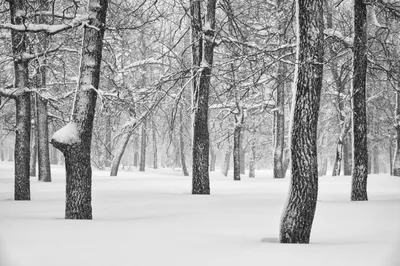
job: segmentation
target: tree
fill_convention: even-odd
[[[286,206],[284,210],[280,228],[280,243],[309,243],[311,230],[316,207],[318,190],[317,138],[317,128],[319,108],[323,74],[323,57],[324,53],[323,40],[323,0],[312,1],[302,0],[297,0],[297,27],[298,31],[296,75],[294,87],[294,107],[292,111],[291,146],[291,161],[292,167],[289,197]]]
[[[193,81],[192,85],[193,93],[193,135],[192,194],[210,194],[209,177],[209,142],[208,119],[208,100],[213,62],[215,29],[216,0],[206,0],[206,13],[203,27],[201,16],[201,2],[192,0],[190,2],[191,27],[192,33],[192,59],[193,71],[192,69]]]
[[[91,192],[92,175],[91,162],[91,145],[93,126],[97,95],[100,81],[100,70],[102,55],[103,40],[105,28],[108,0],[89,0],[88,7],[89,22],[84,26],[84,30],[82,46],[79,82],[76,89],[71,121],[53,135],[51,143],[64,154],[65,158],[66,178],[66,200],[65,219],[92,219]]]
[[[353,90],[352,94],[353,122],[353,163],[352,180],[351,201],[363,201],[368,200],[367,193],[368,158],[367,137],[366,95],[366,81],[367,59],[367,7],[363,0],[354,0],[354,30],[353,67]]]

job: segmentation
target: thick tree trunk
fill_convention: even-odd
[[[115,152],[114,158],[112,163],[110,176],[117,176],[119,168],[120,163],[123,155],[125,151],[127,145],[132,134],[132,132],[128,131],[127,132],[123,134],[120,144],[118,148]]]
[[[353,121],[353,163],[352,180],[351,201],[364,201],[368,200],[367,193],[368,159],[367,136],[366,98],[366,81],[367,59],[367,10],[366,5],[363,0],[354,0],[354,29],[353,68],[353,91],[352,95]]]
[[[193,94],[192,105],[194,114],[193,117],[193,130],[192,185],[192,194],[210,194],[209,175],[209,142],[208,119],[208,100],[210,87],[212,67],[213,63],[215,26],[215,20],[216,0],[206,0],[206,12],[204,22],[207,27],[202,30],[201,15],[201,2],[191,0],[190,14],[191,12],[192,46],[193,70]],[[204,37],[200,36],[204,33]]]
[[[25,91],[27,87],[29,87],[28,79],[29,75],[28,60],[16,59],[14,61],[14,70],[15,80],[14,87],[20,89],[20,92],[13,97],[16,103],[16,133],[14,154],[15,172],[15,183],[14,200],[30,200],[30,166],[30,146],[31,114],[31,105],[30,92]],[[26,37],[25,33],[18,32],[11,30],[12,48],[14,58],[21,58],[26,51],[26,45],[25,41],[27,37]],[[10,11],[11,23],[18,25],[23,23],[23,19],[22,16],[17,16],[20,10],[25,10],[25,1],[21,0],[16,0],[14,1],[9,1]]]
[[[324,50],[323,43],[324,39],[323,30],[323,5],[322,0],[309,1],[301,0],[297,0],[297,19],[298,35],[296,63],[296,72],[294,98],[294,107],[292,111],[291,152],[291,183],[288,201],[283,213],[280,230],[280,243],[309,243],[312,225],[316,208],[318,191],[317,137],[317,129],[319,108],[323,74],[323,58]]]
[[[140,158],[139,171],[145,172],[146,161],[146,157],[147,141],[147,118],[145,118],[142,123],[141,134],[141,141]]]
[[[232,147],[229,143],[228,145],[229,145],[225,152],[225,154],[222,169],[222,174],[225,176],[227,176],[229,170],[230,164],[230,158],[232,151]]]
[[[347,134],[347,135],[344,140],[343,149],[343,154],[344,158],[343,163],[344,175],[351,175],[352,173],[352,145],[351,134]]]
[[[63,152],[65,157],[66,179],[66,202],[65,219],[92,219],[91,192],[92,175],[91,162],[91,143],[97,95],[97,91],[99,88],[103,40],[108,2],[107,0],[90,0],[88,4],[88,12],[90,20],[84,27],[83,42],[81,56],[80,74],[79,81],[76,91],[71,122],[54,134],[51,143],[58,149]]]
[[[396,145],[394,157],[393,166],[393,175],[396,176],[400,176],[400,93],[399,89],[396,93],[396,108],[395,112],[396,116],[395,115],[396,127],[395,125],[396,133]]]

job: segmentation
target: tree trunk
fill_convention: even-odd
[[[90,0],[88,4],[88,12],[90,20],[87,25],[84,25],[79,82],[76,91],[71,122],[54,134],[51,141],[53,145],[63,153],[65,157],[66,179],[66,202],[65,219],[92,219],[91,192],[92,175],[91,162],[91,143],[97,95],[99,87],[103,40],[108,2],[107,0]]]
[[[154,121],[154,120],[152,121],[153,127],[152,131],[153,145],[153,167],[154,169],[158,169],[158,157],[157,144],[157,140],[156,125]]]
[[[32,109],[33,117],[31,121],[31,143],[30,164],[30,174],[31,178],[36,176],[37,152],[38,146],[37,121],[37,112],[36,99],[36,95],[32,95],[31,98],[31,105]]]
[[[180,110],[179,122],[180,120],[179,137],[180,153],[180,157],[182,169],[184,176],[189,176],[189,174],[186,163],[185,149],[184,134],[184,124],[182,108]]]
[[[343,163],[344,175],[351,175],[352,173],[352,147],[351,134],[347,134],[347,135],[344,140],[343,149],[343,154],[344,158]]]
[[[224,158],[222,170],[222,174],[225,176],[227,176],[229,170],[230,164],[230,158],[232,151],[232,147],[229,143],[228,145],[229,145],[227,149],[226,150]]]
[[[14,154],[15,174],[15,183],[14,200],[30,200],[30,166],[30,153],[31,107],[31,93],[25,90],[25,88],[29,87],[28,79],[29,75],[28,60],[16,59],[14,61],[14,68],[15,80],[14,87],[18,88],[22,91],[15,96],[16,106],[16,133]],[[26,52],[26,33],[18,32],[11,30],[12,48],[14,58],[21,58],[22,54]],[[18,11],[25,10],[25,1],[21,0],[9,1],[10,11],[11,23],[17,25],[23,24],[24,19],[20,16],[17,16]]]
[[[132,132],[128,131],[125,133],[124,133],[121,139],[121,142],[118,148],[115,152],[115,155],[112,163],[110,176],[117,176],[120,163],[120,162],[125,151],[127,145],[132,134]]]
[[[0,123],[0,157],[1,161],[5,161],[4,149],[3,136],[3,125],[4,124]],[[0,99],[0,106],[1,104],[1,97]]]
[[[105,147],[106,149],[105,154],[106,152],[105,161],[105,165],[106,167],[110,167],[111,166],[112,158],[112,132],[111,115],[107,115],[106,121],[105,138]]]
[[[317,141],[317,128],[323,73],[323,58],[324,50],[323,43],[324,39],[323,30],[323,5],[322,0],[309,1],[301,0],[297,0],[297,20],[298,34],[296,62],[296,73],[294,97],[294,107],[292,111],[291,152],[291,184],[288,201],[283,214],[280,230],[280,243],[309,243],[312,225],[314,217],[317,202],[318,186]]]
[[[234,136],[233,153],[233,157],[234,175],[234,180],[240,180],[240,145],[241,129],[241,125],[236,125],[234,131]]]
[[[251,157],[249,165],[249,178],[255,178],[255,171],[256,155],[256,151],[255,140],[252,140],[251,153]]]
[[[142,123],[141,136],[141,145],[140,156],[140,160],[139,171],[145,172],[146,161],[146,157],[147,139],[147,118],[145,118]]]
[[[51,147],[51,164],[56,164],[57,166],[58,162],[57,149],[52,146]]]
[[[343,121],[341,122],[345,124],[340,126],[342,130],[338,139],[336,150],[335,160],[333,168],[332,176],[339,176],[341,171],[341,167],[343,152],[343,147],[344,139],[346,136],[349,130],[351,125],[351,121]]]
[[[242,124],[242,127],[240,133],[239,150],[240,154],[239,158],[240,164],[240,174],[245,174],[245,158],[244,141],[244,134],[245,130]],[[242,123],[243,124],[243,120]]]
[[[328,175],[327,174],[327,167],[328,161],[327,157],[323,157],[322,160],[322,162],[319,166],[318,175],[319,177],[324,176]]]
[[[393,175],[393,161],[392,144],[392,135],[390,132],[389,141],[389,171],[390,175]]]
[[[397,89],[396,96],[396,106],[395,115],[396,113],[395,119],[396,123],[395,127],[396,131],[396,145],[394,157],[393,166],[393,175],[396,176],[400,176],[400,91],[398,90]]]
[[[368,200],[367,193],[368,159],[367,138],[366,96],[366,80],[367,58],[367,10],[366,5],[363,0],[354,0],[354,29],[353,68],[353,88],[352,97],[353,119],[353,161],[352,182],[351,201],[364,201]]]
[[[49,143],[48,120],[48,103],[47,99],[41,98],[43,97],[37,96],[37,101],[38,135],[39,135],[38,140],[38,170],[39,175],[38,180],[45,182],[51,182],[50,154],[49,153]]]
[[[373,148],[373,172],[374,174],[378,174],[380,173],[379,168],[379,151],[377,145],[375,144]]]
[[[210,151],[211,156],[210,165],[210,172],[215,171],[216,163],[216,153],[214,148],[211,148],[211,153]]]
[[[209,175],[209,142],[208,119],[208,100],[210,87],[212,67],[213,63],[215,26],[215,20],[216,0],[206,0],[206,12],[204,22],[207,26],[202,30],[201,11],[201,3],[198,1],[190,0],[191,27],[192,33],[192,49],[193,69],[192,67],[193,83],[192,85],[193,93],[192,105],[193,109],[193,130],[192,185],[192,194],[210,194]],[[204,34],[204,38],[200,35]]]

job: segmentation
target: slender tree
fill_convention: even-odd
[[[92,177],[91,158],[91,143],[97,95],[100,81],[100,70],[102,55],[103,40],[105,28],[108,0],[89,0],[87,12],[89,16],[89,22],[84,25],[84,31],[82,45],[79,82],[76,89],[74,105],[73,104],[71,122],[55,133],[52,138],[51,143],[64,154],[65,158],[66,178],[66,202],[65,219],[92,219],[91,192]]]
[[[297,26],[298,34],[296,62],[296,75],[294,87],[294,107],[292,111],[291,146],[291,163],[292,161],[291,181],[288,201],[284,210],[280,230],[280,243],[309,243],[312,224],[316,207],[318,190],[317,138],[317,128],[319,108],[323,74],[323,56],[324,52],[323,41],[323,0],[296,0],[297,12]]]

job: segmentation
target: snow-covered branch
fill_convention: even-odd
[[[324,30],[324,33],[327,37],[331,37],[343,43],[348,48],[353,46],[353,38],[351,37],[347,37],[343,35],[340,31],[333,29],[329,28]]]
[[[35,33],[42,32],[46,33],[50,35],[53,35],[72,28],[75,28],[79,26],[88,21],[88,16],[80,16],[64,24],[53,25],[45,24],[22,24],[16,25],[9,23],[0,24],[0,29],[5,29],[12,30],[20,32],[31,32]]]

